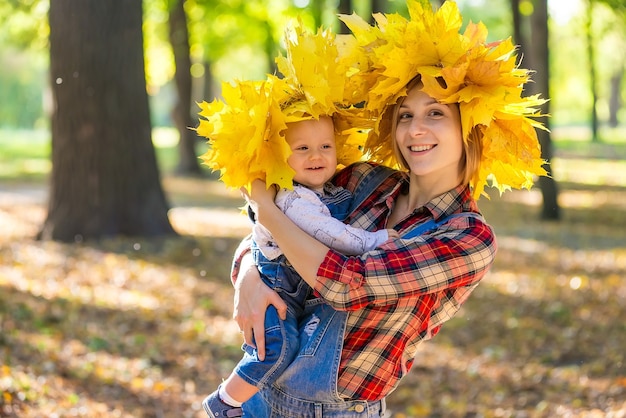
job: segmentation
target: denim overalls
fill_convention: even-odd
[[[255,348],[243,344],[244,355],[234,371],[247,382],[261,389],[272,383],[282,374],[298,353],[299,344],[298,319],[302,316],[305,303],[310,294],[311,289],[301,278],[283,254],[272,261],[265,257],[257,245],[253,241],[252,250],[253,259],[264,283],[276,291],[287,304],[288,308],[287,319],[283,321],[279,319],[276,309],[272,306],[268,307],[265,317],[265,337],[266,355],[264,361],[259,361]],[[335,219],[344,220],[347,216],[352,206],[352,193],[345,189],[329,184],[325,188],[326,193],[320,198]],[[249,214],[252,219],[255,215]]]
[[[348,418],[383,417],[385,410],[385,401],[346,401],[338,397],[337,388],[337,379],[348,312],[336,311],[319,298],[306,301],[303,313],[297,326],[299,345],[297,355],[272,385],[264,387],[260,392],[243,405],[244,417],[265,418]],[[385,167],[379,166],[360,183],[355,190],[350,211],[356,209],[360,204],[393,171]],[[277,313],[271,305],[267,312],[273,311],[273,316]],[[293,323],[285,326],[294,327]]]

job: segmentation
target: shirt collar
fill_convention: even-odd
[[[479,212],[475,201],[471,196],[470,187],[467,185],[460,185],[455,188],[436,197],[423,206],[427,210],[431,213],[435,221],[437,221],[452,214],[462,212]]]
[[[326,182],[323,186],[323,192],[315,191],[317,190],[309,189],[311,190],[319,196],[333,196],[341,192],[342,192],[343,188],[341,187],[336,186],[329,181],[330,182]],[[293,183],[294,185],[301,186],[307,188],[309,187],[305,186],[298,182],[294,180]]]
[[[469,186],[462,184],[436,197],[417,210],[427,211],[430,212],[434,220],[438,221],[452,214],[462,212],[479,212],[476,202],[471,195],[471,190]],[[407,172],[398,171],[391,175],[397,179],[390,193],[383,193],[376,202],[376,205],[383,202],[390,197],[395,200],[402,191],[408,190],[410,180]]]

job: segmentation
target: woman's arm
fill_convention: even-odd
[[[277,293],[271,289],[261,280],[259,272],[254,263],[250,252],[241,252],[237,251],[231,277],[233,281],[235,291],[233,316],[244,336],[244,341],[251,346],[256,346],[259,359],[263,360],[265,356],[265,332],[264,327],[265,311],[270,304],[276,308],[281,319],[286,319],[287,306]],[[245,245],[245,239],[240,248]]]
[[[292,264],[305,280],[335,309],[346,310],[358,310],[369,304],[392,304],[405,297],[411,297],[469,286],[481,279],[492,263],[495,254],[496,246],[493,230],[484,222],[466,217],[454,219],[431,233],[418,237],[387,242],[383,246],[358,257],[347,257],[329,249],[299,229],[273,204],[273,193],[266,191],[264,183],[260,182],[252,190],[252,198],[258,201],[259,221],[271,231],[276,241]]]

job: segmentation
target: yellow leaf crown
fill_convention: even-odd
[[[284,138],[284,131],[287,123],[327,116],[333,117],[337,141],[337,157],[340,165],[347,165],[362,158],[362,147],[367,137],[367,132],[356,127],[366,124],[362,121],[361,111],[351,105],[359,99],[348,85],[349,68],[354,57],[344,57],[341,50],[354,51],[349,48],[342,48],[336,44],[334,35],[328,30],[319,29],[315,34],[305,32],[300,21],[292,23],[285,32],[285,39],[287,55],[275,58],[281,78],[269,74],[265,81],[239,81],[221,84],[223,100],[217,99],[210,103],[200,102],[200,123],[196,130],[199,135],[208,138],[209,150],[201,156],[202,162],[215,171],[220,171],[220,179],[231,188],[249,187],[252,180],[265,178],[267,185],[276,184],[282,187],[291,188],[294,173],[287,163],[291,151]]]
[[[535,128],[543,128],[543,125],[530,117],[542,116],[537,108],[546,102],[538,96],[522,97],[523,87],[530,79],[530,71],[516,66],[515,48],[510,39],[486,44],[487,30],[483,24],[469,23],[465,31],[461,34],[462,17],[455,2],[447,1],[435,12],[427,1],[407,0],[409,20],[397,14],[375,14],[376,25],[370,25],[356,15],[341,15],[340,19],[349,27],[354,37],[354,43],[367,61],[367,69],[356,74],[359,83],[367,89],[366,108],[376,120],[364,148],[367,159],[393,166],[400,166],[394,155],[388,120],[382,117],[401,97],[406,96],[406,86],[415,76],[420,76],[424,92],[443,103],[459,103],[463,137],[466,142],[473,130],[482,138],[482,156],[479,170],[470,182],[476,199],[481,195],[488,180],[501,192],[511,188],[530,188],[536,175],[546,175]]]

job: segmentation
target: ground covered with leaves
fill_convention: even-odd
[[[237,209],[242,200],[214,181],[167,178],[164,184],[174,205],[170,218],[181,237],[164,240],[119,239],[70,245],[32,240],[45,216],[45,189],[40,185],[0,184],[0,417],[205,417],[199,401],[216,387],[239,359],[241,338],[232,319],[232,291],[228,277],[232,251],[250,226]],[[540,192],[513,192],[479,202],[488,220],[495,226],[500,247],[495,265],[456,318],[447,323],[435,339],[422,345],[412,371],[387,401],[391,417],[626,417],[626,189],[622,186],[584,186],[562,182],[560,199],[564,218],[559,223],[539,221]]]

